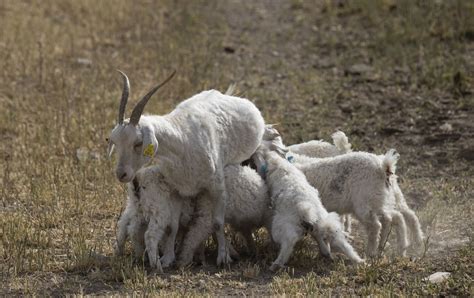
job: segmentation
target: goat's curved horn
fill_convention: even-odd
[[[148,101],[155,92],[169,81],[172,79],[176,72],[177,71],[173,71],[169,77],[161,83],[155,87],[150,90],[136,105],[133,110],[130,119],[130,123],[134,125],[137,125],[144,109],[144,108]]]
[[[117,70],[121,75],[123,79],[123,88],[121,100],[119,108],[118,120],[118,124],[122,124],[124,120],[124,115],[127,102],[130,90],[130,85],[129,80],[125,73],[119,70]]]

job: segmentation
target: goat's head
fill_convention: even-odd
[[[154,93],[174,76],[175,71],[164,81],[152,89],[137,103],[132,112],[130,119],[124,120],[125,109],[130,91],[130,84],[127,76],[123,72],[119,71],[123,79],[123,90],[120,104],[117,124],[110,134],[109,143],[108,155],[111,156],[115,148],[118,154],[118,161],[116,169],[116,175],[119,181],[124,183],[129,182],[134,178],[136,172],[151,161],[158,149],[158,142],[155,136],[153,127],[147,120],[141,117],[144,108],[148,101]]]
[[[251,158],[256,166],[259,174],[263,177],[265,177],[266,167],[266,156],[268,152],[273,151],[277,152],[280,156],[284,158],[289,151],[283,143],[281,136],[277,130],[271,124],[265,126],[265,128],[261,143],[257,149],[257,151],[253,154]]]

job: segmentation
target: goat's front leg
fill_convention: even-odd
[[[169,266],[175,259],[175,247],[176,237],[178,232],[179,226],[179,217],[174,219],[170,227],[170,232],[167,238],[164,248],[164,253],[161,259],[163,269]]]
[[[117,223],[116,241],[115,254],[115,255],[119,256],[123,255],[124,252],[125,242],[127,238],[128,232],[128,227],[132,219],[131,209],[126,208],[122,214],[121,215]]]
[[[216,232],[217,243],[218,245],[218,255],[216,263],[218,267],[219,266],[231,263],[232,261],[231,256],[230,258],[229,246],[225,237],[224,228],[220,229]]]
[[[370,211],[367,217],[364,221],[364,223],[368,236],[366,251],[366,255],[369,257],[376,257],[377,255],[377,250],[379,246],[380,234],[381,228],[382,226],[377,216],[374,212]]]
[[[133,218],[128,226],[128,235],[131,241],[134,253],[135,258],[139,259],[144,257],[145,248],[145,244],[144,235],[148,226],[146,224],[140,216],[137,216]]]
[[[163,271],[160,260],[158,256],[158,245],[165,232],[164,228],[158,224],[157,220],[151,219],[148,224],[148,227],[145,233],[145,244],[151,268],[157,269],[158,273],[163,273]]]
[[[317,241],[321,255],[332,260],[333,258],[332,256],[330,247],[326,241],[324,240],[322,235],[316,231],[313,231],[311,234],[314,240],[315,239]]]
[[[185,266],[192,262],[195,252],[203,243],[212,233],[212,215],[210,210],[208,210],[209,206],[205,202],[206,198],[202,197],[198,202],[194,216],[193,224],[190,227],[189,231],[185,234],[184,239],[182,243],[182,249],[180,255],[178,264],[180,267]]]

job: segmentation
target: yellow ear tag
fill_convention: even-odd
[[[152,144],[150,144],[144,149],[143,154],[143,155],[149,157],[153,157],[154,153],[155,149],[154,151],[154,145]]]

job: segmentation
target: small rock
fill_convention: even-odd
[[[236,51],[234,47],[228,46],[224,46],[224,51],[227,53],[232,54],[236,52],[234,51]]]
[[[381,132],[386,135],[391,135],[404,132],[404,130],[399,128],[393,127],[385,127],[381,129]]]
[[[83,162],[87,160],[89,156],[89,150],[85,148],[78,148],[76,151],[76,155],[77,159],[81,162]]]
[[[100,160],[101,158],[101,156],[99,152],[90,150],[84,147],[81,147],[76,150],[76,158],[77,158],[79,162],[84,162],[88,160]]]
[[[92,64],[92,60],[91,60],[87,58],[79,58],[76,60],[77,64],[85,66],[91,66]]]
[[[364,64],[356,64],[346,69],[345,73],[351,75],[364,75],[373,71],[373,69],[371,66]]]
[[[330,68],[334,66],[334,64],[330,59],[326,59],[324,58],[319,60],[316,66],[316,68],[321,68],[325,69],[326,68]]]
[[[338,106],[342,112],[347,113],[349,114],[353,112],[353,108],[350,103],[342,103],[338,105]]]
[[[447,278],[452,274],[448,272],[437,272],[433,274],[426,278],[424,279],[432,283],[440,283],[447,279]]]
[[[453,129],[452,125],[446,122],[447,123],[445,123],[439,127],[440,130],[446,133],[448,133],[452,131]]]

